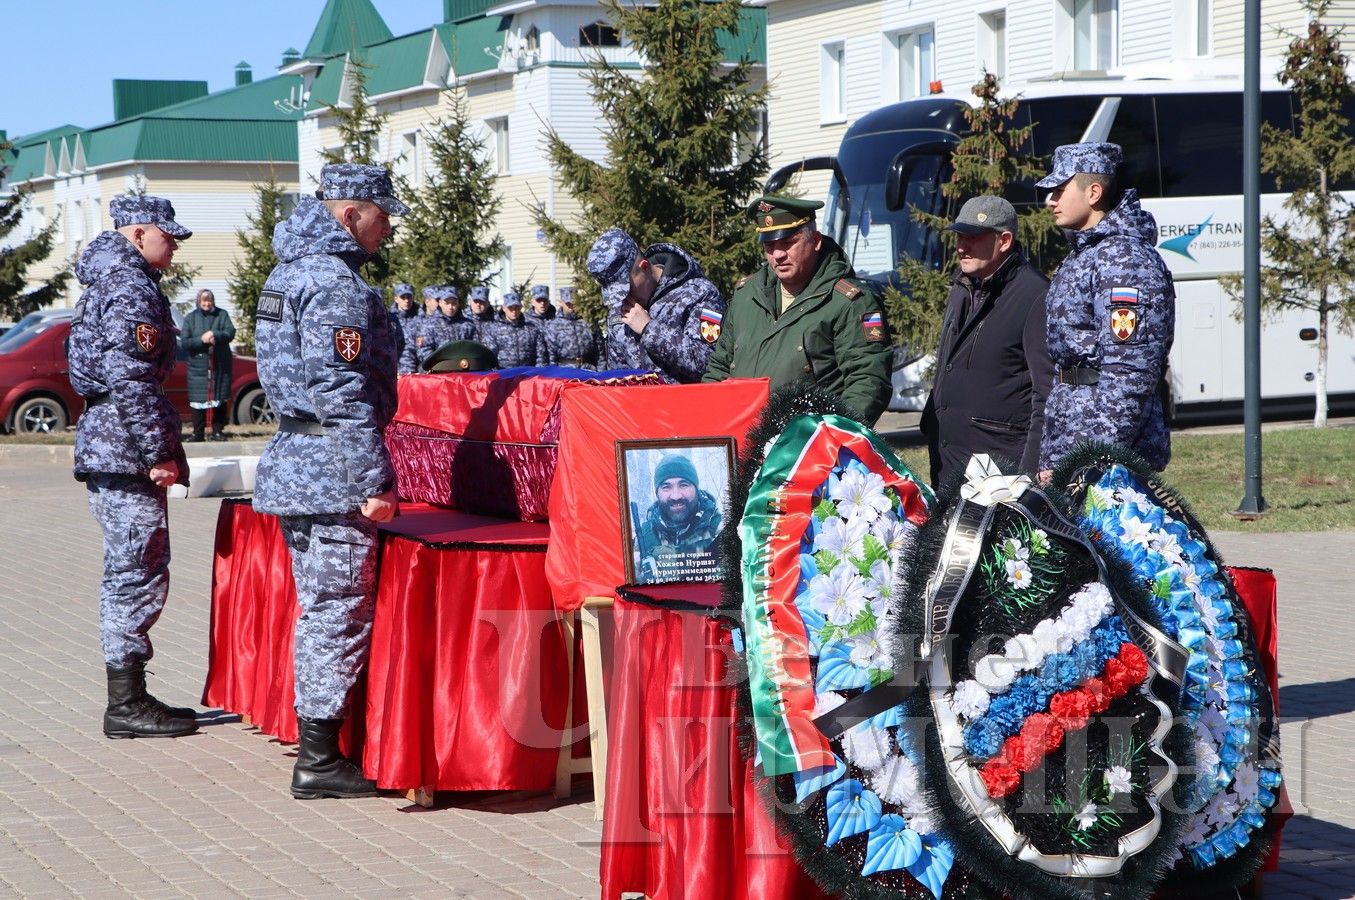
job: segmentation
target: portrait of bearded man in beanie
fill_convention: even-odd
[[[698,446],[650,446],[622,451],[626,487],[622,495],[627,502],[628,577],[631,583],[644,584],[719,580],[716,540],[722,523],[722,509],[728,490],[733,453],[725,440]]]

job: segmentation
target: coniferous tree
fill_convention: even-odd
[[[232,305],[236,311],[237,348],[240,352],[249,353],[253,351],[254,338],[253,325],[258,300],[269,274],[278,263],[272,244],[275,227],[282,221],[286,193],[270,173],[269,181],[255,185],[256,203],[254,211],[246,214],[249,228],[236,230],[239,252],[230,267],[227,290]]]
[[[1311,18],[1304,34],[1293,35],[1278,79],[1290,87],[1297,111],[1296,132],[1262,124],[1261,167],[1274,175],[1279,188],[1290,192],[1283,204],[1284,217],[1265,216],[1261,224],[1261,248],[1265,258],[1259,288],[1262,308],[1272,316],[1294,309],[1316,313],[1318,325],[1318,358],[1314,384],[1316,404],[1314,426],[1325,427],[1328,413],[1327,381],[1330,328],[1335,325],[1348,332],[1355,323],[1355,205],[1345,198],[1337,186],[1355,179],[1355,142],[1351,137],[1351,122],[1343,113],[1343,107],[1355,94],[1340,41],[1341,31],[1324,23],[1330,4],[1327,0],[1309,0],[1304,4]],[[1236,300],[1241,298],[1242,278],[1235,274],[1219,279]]]
[[[492,164],[487,160],[485,143],[471,129],[463,93],[452,90],[450,113],[420,133],[432,166],[421,188],[401,194],[411,209],[401,224],[401,239],[391,248],[391,268],[401,279],[417,285],[452,284],[463,291],[483,282],[503,255],[507,244],[493,227],[502,202],[496,190],[497,175]]]
[[[17,320],[27,313],[48,305],[63,295],[71,273],[70,265],[66,265],[30,292],[26,273],[29,267],[49,258],[54,247],[59,218],[55,217],[27,240],[0,249],[0,320]],[[26,207],[29,189],[20,184],[8,196],[0,197],[0,243],[18,227]],[[9,153],[12,143],[0,140],[0,159]]]
[[[740,28],[740,0],[661,0],[646,6],[603,0],[611,21],[645,63],[639,75],[606,61],[600,53],[589,65],[588,77],[604,134],[608,157],[603,164],[580,155],[553,129],[548,136],[548,153],[563,185],[583,208],[573,221],[552,218],[539,208],[535,215],[549,248],[574,268],[579,311],[594,323],[605,317],[596,284],[586,275],[585,262],[590,245],[607,227],[621,226],[642,246],[663,240],[680,245],[697,259],[710,279],[727,295],[739,277],[752,272],[762,261],[743,211],[758,190],[768,167],[764,145],[748,139],[756,130],[767,90],[750,86],[751,64],[745,59],[727,67],[721,42]]]
[[[987,71],[972,90],[980,102],[965,113],[970,128],[953,150],[951,179],[941,186],[941,194],[955,209],[966,198],[986,194],[1003,195],[1011,183],[1037,179],[1045,173],[1042,161],[1028,152],[1033,126],[1012,127],[1020,102],[1019,97],[1001,99],[998,78]],[[917,353],[931,353],[938,344],[945,305],[956,264],[954,254],[955,234],[947,229],[951,219],[913,207],[910,218],[928,231],[939,248],[940,267],[912,258],[901,261],[898,275],[908,290],[907,295],[890,285],[884,297],[888,321],[897,341]],[[1067,249],[1048,243],[1057,230],[1051,211],[1042,205],[1018,211],[1018,240],[1035,262],[1051,273]]]

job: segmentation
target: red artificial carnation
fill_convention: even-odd
[[[1146,656],[1138,646],[1129,642],[1121,644],[1119,659],[1126,666],[1132,685],[1140,684],[1147,678],[1148,669]]]
[[[1080,688],[1058,694],[1051,699],[1050,706],[1051,713],[1057,716],[1065,730],[1078,730],[1085,727],[1093,704],[1092,695]]]
[[[1104,682],[1107,695],[1105,699],[1105,705],[1108,706],[1111,700],[1127,693],[1132,683],[1127,667],[1117,658],[1111,658],[1107,662],[1101,677]]]
[[[996,800],[1005,797],[1014,791],[1020,783],[1020,775],[1016,769],[1008,765],[998,765],[991,761],[982,768],[980,775],[990,796]]]
[[[1035,713],[1030,716],[1023,727],[1022,735],[1026,742],[1027,746],[1036,745],[1042,750],[1042,755],[1046,755],[1056,750],[1063,742],[1065,733],[1064,728],[1054,716],[1046,713]]]

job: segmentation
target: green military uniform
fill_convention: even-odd
[[[484,345],[475,341],[462,340],[449,342],[434,352],[421,366],[425,371],[434,373],[453,372],[478,372],[492,370],[498,368],[498,359],[492,350]]]
[[[885,409],[891,392],[890,365],[892,345],[880,301],[867,283],[859,280],[844,253],[830,237],[823,236],[816,272],[782,313],[782,287],[771,267],[766,265],[738,285],[722,321],[720,337],[713,350],[703,380],[709,382],[735,377],[769,377],[773,391],[799,380],[809,380],[837,396],[871,425]],[[763,243],[788,237],[812,220],[821,203],[769,195],[755,200],[749,210]]]

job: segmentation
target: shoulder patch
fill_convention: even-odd
[[[854,300],[863,295],[863,291],[845,279],[839,279],[834,285],[834,291],[842,294],[849,299]]]
[[[1115,286],[1110,288],[1110,306],[1117,306],[1130,305],[1139,303],[1139,291],[1137,288],[1125,286]]]
[[[884,340],[884,327],[882,315],[879,311],[873,311],[862,316],[862,324],[865,340],[869,342],[880,342]]]
[[[347,364],[351,364],[357,360],[362,353],[363,335],[361,330],[356,328],[343,326],[334,326],[333,331],[334,361]]]
[[[260,320],[278,322],[282,322],[282,312],[284,295],[280,292],[265,290],[261,294],[258,300],[256,310],[256,320]]]
[[[138,348],[145,353],[152,353],[159,344],[160,329],[148,323],[133,323],[133,337]]]
[[[712,344],[718,340],[721,332],[722,315],[718,310],[714,310],[707,307],[702,307],[700,315],[700,335],[705,342]]]
[[[742,288],[749,280],[752,277],[747,275],[738,279],[735,284],[735,290]]]

